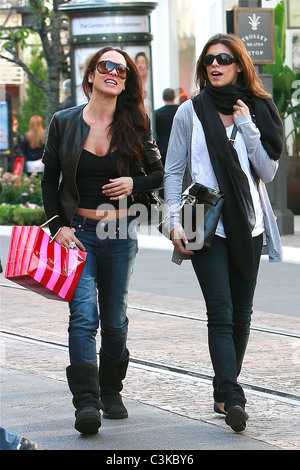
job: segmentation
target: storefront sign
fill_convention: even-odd
[[[260,8],[234,8],[234,32],[244,43],[252,59],[254,64],[260,64],[275,63],[274,32],[274,9]]]
[[[22,68],[17,66],[13,63],[9,62],[8,61],[4,59],[0,59],[0,85],[4,84],[8,84],[19,85],[24,83],[24,72]]]
[[[116,16],[86,17],[76,18],[72,19],[72,35],[81,35],[100,34],[123,33],[128,33],[149,32],[149,21],[147,16],[129,16],[122,15]]]

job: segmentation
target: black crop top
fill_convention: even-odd
[[[45,165],[44,172],[42,180],[44,204],[47,209],[47,215],[49,219],[55,215],[60,213],[59,194],[59,189],[61,172],[61,168],[53,168],[48,165]],[[132,176],[133,182],[133,187],[132,194],[150,191],[161,187],[163,178],[164,171],[160,158],[158,160],[150,164],[145,161],[145,165],[146,175]],[[63,226],[63,222],[59,216],[52,221],[50,228],[52,234],[56,233],[59,228]],[[111,163],[116,165],[115,157],[117,160],[117,153],[113,153],[110,157],[106,156],[102,157],[94,156],[90,158],[102,160],[98,164],[105,164],[105,161],[100,159],[108,159],[112,157]],[[76,178],[76,182],[82,185],[82,193],[81,197],[85,197],[84,193],[86,190],[87,181],[77,181],[83,178],[83,174],[78,177],[79,161]],[[107,202],[115,207],[118,201],[112,201],[106,198]],[[105,196],[97,188],[96,194],[103,198]],[[88,178],[88,185],[91,186],[90,175]],[[83,206],[82,200],[79,205],[83,208],[89,208]],[[128,202],[128,208],[131,198],[129,195]],[[109,178],[113,177],[114,171],[112,174]],[[99,182],[99,186],[101,186],[101,182]],[[82,171],[86,171],[84,168]],[[87,192],[86,197],[88,198]]]
[[[111,201],[108,196],[104,195],[101,188],[106,184],[108,184],[110,179],[118,178],[119,174],[117,169],[118,155],[117,151],[103,156],[98,156],[87,150],[83,149],[78,164],[76,178],[76,184],[78,189],[80,200],[79,207],[87,209],[97,209],[100,204],[110,204],[118,209],[118,201]]]

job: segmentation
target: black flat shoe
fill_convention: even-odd
[[[239,432],[244,431],[246,427],[246,421],[249,417],[248,415],[243,408],[237,405],[236,405],[229,409],[229,410],[226,415],[225,422],[234,430],[232,431]]]
[[[227,414],[228,413],[220,409],[216,402],[214,400],[214,411],[219,414],[221,414],[226,416]]]

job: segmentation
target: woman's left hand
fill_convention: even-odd
[[[245,115],[249,115],[250,113],[248,106],[242,101],[242,100],[238,99],[236,105],[233,106],[234,111],[233,114],[234,119],[238,117],[239,116]]]
[[[133,183],[133,179],[130,177],[118,177],[120,178],[110,179],[110,183],[103,186],[102,189],[103,193],[107,196],[112,200],[117,200],[128,196],[132,193]]]

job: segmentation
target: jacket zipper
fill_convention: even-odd
[[[84,134],[81,147],[80,146],[79,158],[77,158],[77,161],[75,169],[74,178],[74,187],[76,188],[78,199],[79,200],[79,195],[78,190],[76,184],[76,178],[77,170],[81,153],[85,142],[90,129],[90,126],[84,122],[84,125],[87,125],[86,130]],[[78,203],[73,212],[72,216],[70,220],[70,229],[72,226],[72,224],[75,213],[79,205],[79,201]],[[82,116],[81,117],[83,120]]]

